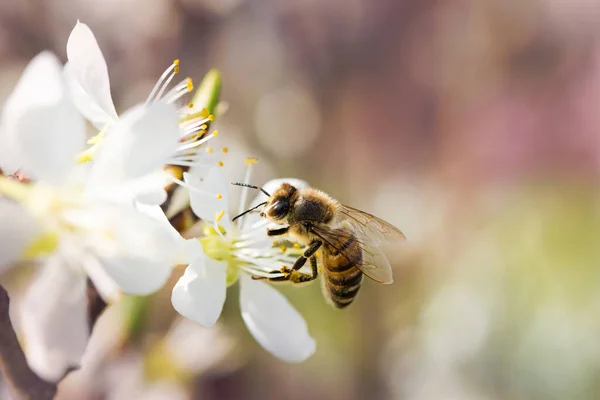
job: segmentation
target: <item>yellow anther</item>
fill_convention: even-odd
[[[220,222],[222,218],[223,218],[225,214],[225,210],[221,210],[219,213],[215,213],[215,222]]]
[[[210,114],[212,115],[210,115],[207,117],[209,120],[210,121],[214,121],[215,119],[214,115]]]
[[[219,193],[216,195],[217,199],[222,199],[223,197],[223,195]]]
[[[193,81],[190,77],[186,78],[187,91],[190,92],[192,92],[194,88]]]
[[[87,149],[83,151],[76,156],[76,161],[79,163],[86,163],[92,161],[100,145],[100,143],[98,142]]]
[[[246,165],[250,165],[257,164],[258,162],[258,158],[253,157],[249,157],[245,159],[245,163]]]
[[[208,153],[212,153],[213,152],[213,148],[212,147],[208,147],[204,150]]]
[[[214,136],[218,136],[219,134],[219,132],[215,130],[212,134]]]
[[[202,118],[209,118],[210,114],[210,110],[209,112],[208,108],[205,107],[199,112],[199,116]]]
[[[226,147],[224,147],[221,149],[223,153],[227,154],[228,152],[228,148]]]
[[[219,167],[223,167],[224,165],[225,164],[221,161],[219,161],[218,164]]]
[[[180,65],[180,61],[179,59],[175,59],[173,62],[173,65],[177,67]]]
[[[279,246],[279,242],[277,241],[273,241],[273,245],[274,247],[278,247]]]
[[[173,70],[174,74],[178,74],[180,72],[180,68],[179,66],[180,62],[179,59],[175,59],[173,63],[174,67]]]
[[[55,233],[51,232],[47,232],[42,234],[36,238],[27,246],[22,254],[23,257],[27,259],[34,258],[44,255],[52,254],[57,250],[59,242],[59,238]]]
[[[205,130],[207,129],[207,125],[205,124],[203,124],[200,126],[200,130]]]
[[[204,119],[207,117],[202,116],[202,111],[198,112],[195,112],[184,116],[180,118],[180,123],[189,121],[191,120]]]
[[[286,251],[287,249],[287,247],[283,245],[279,246],[279,247],[282,253]]]
[[[92,155],[88,153],[84,152],[78,155],[76,159],[77,163],[84,164],[82,163],[86,163],[92,161]]]
[[[170,166],[165,167],[165,172],[166,172],[177,179],[182,180],[183,178],[183,171],[181,167],[169,165]]]
[[[300,244],[298,243],[294,243],[293,246],[294,248],[299,249],[301,248]]]
[[[191,103],[188,103],[188,108],[193,108],[194,107],[194,103],[193,102],[189,102]]]

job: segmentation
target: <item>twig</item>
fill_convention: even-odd
[[[91,334],[95,325],[98,319],[107,307],[107,303],[103,300],[94,284],[89,277],[87,280],[87,289],[86,293],[87,303],[88,327]]]
[[[9,314],[9,308],[10,300],[8,294],[4,288],[0,284],[0,367],[8,384],[14,399],[49,400],[53,399],[57,391],[57,385],[43,380],[32,371],[28,365],[26,358],[15,333]]]

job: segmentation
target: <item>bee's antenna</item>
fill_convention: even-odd
[[[257,209],[258,208],[267,204],[267,202],[265,201],[249,209],[238,215],[232,219],[232,222],[241,217]]]
[[[232,185],[241,186],[259,190],[263,192],[266,196],[270,197],[271,195],[267,192],[261,187],[253,185],[247,184],[248,183],[234,182],[236,183],[232,183]]]

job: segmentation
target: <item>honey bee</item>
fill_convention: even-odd
[[[342,204],[324,192],[310,187],[299,189],[288,183],[284,183],[270,195],[262,188],[255,186],[235,183],[235,185],[245,186],[260,190],[268,196],[268,200],[240,214],[235,219],[262,206],[261,216],[282,227],[267,229],[268,236],[291,235],[307,246],[304,252],[290,268],[285,266],[278,270],[270,271],[269,274],[277,274],[277,277],[254,276],[253,279],[265,279],[271,281],[290,281],[294,283],[301,283],[315,280],[320,272],[323,276],[322,287],[325,298],[334,306],[341,309],[351,304],[357,295],[364,275],[379,283],[388,284],[393,282],[391,267],[387,259],[378,246],[383,242],[405,241],[405,235],[391,224],[370,214]],[[309,259],[312,273],[299,272]]]

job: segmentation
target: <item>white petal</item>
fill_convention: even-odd
[[[173,260],[180,244],[173,234],[171,227],[137,210],[131,205],[91,204],[84,210],[70,210],[63,212],[63,220],[68,223],[87,233],[82,239],[86,240],[83,244],[86,250],[97,257],[103,268],[110,278],[125,292],[133,294],[147,294],[156,291],[163,285],[170,275]]]
[[[90,180],[90,189],[94,187],[101,192],[108,186],[125,183],[157,172],[174,153],[179,141],[179,133],[178,116],[174,107],[164,103],[156,103],[147,107],[140,105],[134,107],[125,113],[118,122],[110,128],[94,160]]]
[[[111,96],[109,79],[106,62],[92,32],[87,25],[78,21],[71,33],[68,40],[66,49],[69,62],[65,67],[65,76],[73,98],[81,113],[101,131],[106,124],[115,122],[118,118]]]
[[[181,250],[181,256],[180,260],[177,264],[189,264],[205,257],[203,246],[197,238],[193,238],[191,239],[186,239],[182,245]]]
[[[99,231],[101,235],[105,232],[109,233],[109,238],[102,243],[102,237],[94,238],[95,250],[104,269],[109,276],[125,293],[142,295],[151,293],[161,288],[170,276],[172,271],[173,262],[179,247],[183,241],[170,224],[153,218],[133,208],[123,206],[113,210],[108,210],[106,216],[108,227]]]
[[[97,102],[93,100],[85,89],[80,84],[71,64],[68,61],[63,68],[63,78],[73,102],[81,114],[89,121],[93,124],[95,128],[101,131],[111,124],[118,120],[116,113],[108,113],[99,106]]]
[[[218,319],[222,310],[226,295],[226,279],[227,263],[214,260],[204,256],[188,266],[184,274],[179,280],[173,289],[171,300],[176,311],[182,315],[206,327],[211,327]]]
[[[26,248],[29,243],[34,239],[39,230],[39,228],[34,218],[22,208],[19,204],[5,198],[0,197],[0,273],[10,266],[12,262],[16,261]]]
[[[106,272],[110,277],[124,293],[138,295],[145,295],[153,293],[162,287],[171,275],[172,266],[164,261],[154,262],[148,259],[132,258],[100,258],[99,260]]]
[[[7,132],[8,130],[5,121],[0,121],[0,170],[2,170],[4,175],[9,175],[18,171],[22,164],[22,161],[13,139]]]
[[[166,191],[162,186],[157,188],[147,188],[147,190],[143,190],[138,192],[135,197],[136,201],[143,204],[154,205],[159,205],[165,202],[168,196]]]
[[[183,245],[185,241],[181,236],[177,230],[171,225],[168,219],[162,210],[160,206],[156,205],[149,205],[141,203],[138,203],[134,206],[137,210],[146,215],[160,224],[164,230],[166,232],[170,233],[173,241],[178,242]]]
[[[131,185],[133,189],[133,193],[137,202],[149,205],[159,205],[165,202],[167,198],[167,192],[164,188],[171,182],[168,177],[168,176],[164,171],[160,170],[155,173],[146,175],[142,178],[138,179]]]
[[[267,193],[271,194],[283,183],[288,183],[297,188],[298,189],[302,189],[308,187],[309,185],[306,181],[300,180],[293,178],[282,178],[278,179],[274,179],[269,181],[262,186]],[[245,216],[243,220],[243,225],[241,228],[242,230],[247,228],[251,226],[262,219],[258,213],[250,213]],[[249,208],[253,207],[267,200],[267,196],[260,191],[258,191],[257,195],[253,200],[248,207]]]
[[[81,265],[91,280],[103,300],[109,304],[117,301],[121,295],[121,290],[117,284],[107,272],[97,258],[92,255],[88,255],[81,258]]]
[[[21,320],[27,358],[32,369],[45,380],[54,381],[61,378],[69,367],[78,366],[86,347],[89,335],[87,323],[86,304],[85,298],[86,284],[85,277],[75,272],[63,263],[59,257],[51,257],[46,264],[41,267],[41,272],[28,290],[21,307]]]
[[[125,203],[130,203],[134,200],[139,203],[153,206],[162,204],[167,198],[167,193],[165,189],[168,183],[172,182],[161,169],[153,173],[148,174],[140,178],[131,180],[106,188],[101,185],[96,186],[92,184],[88,189],[86,195],[95,199],[102,199],[110,202]]]
[[[63,183],[68,173],[72,170],[77,153],[81,151],[85,144],[84,122],[69,98],[63,83],[60,61],[51,52],[42,52],[33,59],[26,68],[13,92],[7,100],[2,114],[0,146],[5,148],[4,155],[11,153],[6,162],[9,167],[16,167],[16,159],[27,174],[36,179],[57,183]]]
[[[240,301],[242,316],[249,330],[257,341],[262,346],[277,357],[285,361],[294,363],[304,361],[314,353],[316,348],[316,343],[309,333],[306,322],[282,294],[266,283],[254,280],[247,276],[242,276],[240,282],[241,286]]]
[[[219,223],[219,224],[228,229],[230,223],[228,211],[228,205],[227,194],[229,182],[226,181],[219,167],[205,166],[195,167],[190,173],[184,173],[184,181],[189,185],[190,205],[194,214],[203,220],[210,222],[215,222],[215,216],[225,212]]]

